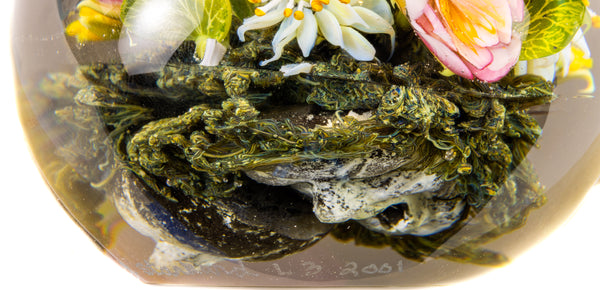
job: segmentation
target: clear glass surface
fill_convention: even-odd
[[[18,103],[22,121],[37,163],[57,198],[69,213],[107,253],[145,282],[154,283],[237,286],[324,286],[435,285],[463,279],[487,271],[489,267],[476,264],[500,265],[517,256],[546,236],[570,215],[600,174],[598,166],[598,99],[577,93],[586,84],[580,80],[565,81],[556,88],[557,98],[549,104],[532,107],[528,112],[544,129],[534,148],[526,148],[526,160],[512,170],[509,178],[515,178],[515,184],[500,184],[499,193],[510,191],[505,187],[518,186],[516,203],[501,194],[491,198],[477,210],[450,227],[430,233],[420,228],[421,234],[394,235],[395,248],[375,238],[362,240],[363,245],[357,245],[354,239],[344,238],[350,224],[330,232],[333,223],[313,222],[310,201],[302,194],[302,185],[287,189],[288,184],[267,184],[234,193],[264,195],[271,203],[251,198],[243,201],[246,207],[226,214],[209,210],[220,200],[227,203],[229,197],[217,197],[208,201],[204,211],[189,208],[190,200],[182,200],[180,192],[175,193],[178,205],[172,205],[171,196],[151,189],[153,185],[146,182],[119,157],[119,152],[130,145],[111,139],[118,132],[107,117],[116,116],[131,121],[118,110],[132,104],[109,100],[99,105],[81,95],[89,89],[101,89],[91,76],[81,77],[74,73],[84,65],[100,63],[110,65],[126,59],[119,51],[119,39],[83,44],[63,32],[71,21],[76,1],[59,1],[59,5],[37,1],[22,1],[16,5],[16,15],[27,15],[36,21],[16,21],[13,34],[13,44],[18,90]],[[220,215],[220,226],[227,225],[226,218],[257,221],[243,216],[265,214],[254,226],[282,235],[280,239],[257,244],[256,249],[265,251],[257,254],[246,245],[234,245],[245,235],[224,237],[222,243],[214,236],[227,235],[227,228],[220,229],[216,223],[207,228],[193,226],[184,222],[188,210],[195,219],[199,215]],[[140,131],[144,124],[161,118],[183,115],[195,101],[182,101],[181,108],[166,108],[180,103],[154,95],[146,87],[144,101],[139,107],[164,110],[126,129]],[[313,115],[302,108],[281,113],[285,106],[261,107],[269,118],[285,118],[289,114]],[[273,182],[256,177],[258,170],[243,168],[241,180],[248,184]],[[291,242],[312,240],[282,254],[268,255],[290,245],[279,241],[283,238],[291,238]],[[128,81],[143,87],[152,76],[131,72]],[[592,53],[600,45],[596,30],[586,35]],[[279,209],[251,208],[291,203],[282,216]],[[163,178],[158,188],[174,187],[168,178]],[[184,264],[175,258],[179,255],[189,255]],[[153,219],[142,216],[148,208]],[[289,230],[295,224],[305,228],[299,230]],[[178,263],[160,262],[170,257]],[[347,165],[341,157],[335,161]],[[285,162],[285,166],[295,166],[293,162]]]

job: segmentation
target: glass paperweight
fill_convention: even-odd
[[[598,2],[578,0],[249,0],[21,0],[16,3],[13,43],[20,111],[35,159],[54,194],[77,223],[115,260],[146,283],[239,286],[416,286],[448,284],[506,264],[561,224],[573,211],[600,174],[600,100],[593,95],[598,67],[591,62],[600,48]]]

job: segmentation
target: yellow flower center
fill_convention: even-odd
[[[297,9],[294,13],[293,6],[294,0],[290,0],[288,6],[284,9],[283,13],[285,17],[289,17],[293,15],[295,19],[300,20],[304,18],[303,7],[297,7]],[[311,8],[314,12],[318,12],[323,10],[323,6],[329,4],[331,0],[312,0],[310,3]],[[261,9],[267,6],[271,6],[270,8],[274,7],[269,4],[274,4],[273,2],[262,7],[256,8],[253,13],[257,16],[262,16],[266,15],[265,10]],[[267,1],[255,0],[248,0],[249,2],[254,4],[258,4],[262,2],[266,2]],[[338,0],[343,4],[349,4],[351,0]],[[270,9],[266,9],[267,11]]]
[[[324,3],[318,0],[313,0],[311,3],[311,7],[313,11],[318,12],[322,10],[323,9],[323,5]],[[329,2],[328,0],[327,2]]]
[[[291,16],[293,12],[294,11],[290,8],[285,8],[284,11],[284,16],[287,17]]]
[[[304,17],[304,13],[301,11],[298,11],[294,12],[294,18],[297,20],[302,20]]]
[[[256,8],[254,11],[255,15],[260,16],[264,16],[266,13],[262,10],[260,8]]]

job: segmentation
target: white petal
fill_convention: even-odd
[[[124,20],[124,25],[118,45],[119,54],[128,73],[132,75],[152,72],[162,69],[172,55],[181,44],[202,22],[203,6],[199,1],[191,0],[172,1],[168,0],[147,0],[138,1],[133,4]]]
[[[367,33],[384,33],[394,35],[395,33],[392,26],[384,19],[380,16],[374,12],[366,8],[360,7],[355,7],[354,9],[357,13],[364,21],[364,25],[359,23],[350,26]]]
[[[572,51],[573,47],[573,42],[572,42],[564,48],[558,53],[557,52],[558,58],[555,64],[555,65],[557,73],[561,75],[559,76],[566,77],[569,73],[569,68],[575,57],[575,56]]]
[[[284,18],[283,11],[286,5],[281,5],[276,9],[272,10],[264,15],[262,16],[253,16],[245,19],[242,25],[237,29],[238,38],[243,42],[246,40],[244,35],[246,31],[251,30],[261,29],[269,27],[281,22]]]
[[[227,48],[220,43],[215,39],[209,38],[207,40],[206,47],[202,61],[200,64],[202,66],[217,66],[220,62],[224,56],[227,50]]]
[[[579,49],[584,52],[583,57],[585,58],[589,58],[591,57],[591,53],[588,45],[583,32],[580,28],[576,33],[571,43],[573,46]]]
[[[319,12],[316,12],[315,14],[319,29],[321,33],[328,42],[334,45],[341,46],[343,45],[343,41],[341,28],[339,23],[333,14],[324,9]]]
[[[202,23],[203,13],[204,8],[201,2],[193,0],[172,1],[168,0],[147,0],[145,1],[135,2],[130,8],[124,20],[124,25],[131,33],[145,37],[148,36],[175,41],[187,38],[191,33],[195,29]]]
[[[274,8],[275,10],[284,9],[281,7],[286,7],[287,5],[287,1],[283,0],[270,0],[266,5],[259,7],[258,8],[264,12],[267,13],[273,10]],[[261,1],[264,2],[266,1]]]
[[[358,32],[352,28],[348,27],[341,27],[343,37],[344,45],[341,47],[345,50],[354,58],[359,61],[369,61],[373,59],[375,54],[375,49],[362,34]]]
[[[297,31],[297,40],[300,47],[302,51],[304,57],[308,57],[311,51],[315,44],[317,36],[317,22],[315,17],[310,9],[304,9],[304,18],[302,22]]]
[[[395,42],[395,32],[392,26],[383,18],[374,12],[368,9],[361,7],[354,7],[355,10],[362,19],[366,22],[366,26],[358,24],[353,25],[353,27],[363,32],[370,33],[384,33],[390,35],[391,39],[391,54],[393,54]]]
[[[518,61],[515,65],[513,71],[514,69],[514,75],[517,76],[521,76],[527,74],[527,70],[528,62],[526,61]]]
[[[274,56],[270,59],[261,62],[260,65],[265,65],[280,58],[283,53],[284,47],[292,40],[296,37],[296,31],[302,21],[296,20],[293,16],[285,18],[274,37],[272,43],[273,48],[274,52]]]
[[[267,65],[269,63],[277,60],[282,56],[283,52],[283,48],[292,40],[297,36],[295,34],[291,34],[284,38],[275,46],[274,47],[274,56],[267,60],[259,62],[261,66]]]
[[[280,26],[272,41],[273,48],[277,47],[280,42],[291,35],[296,35],[296,32],[301,23],[301,21],[297,20],[293,17],[288,17],[283,20],[283,21]]]
[[[350,26],[356,24],[360,24],[367,25],[360,17],[356,12],[353,7],[348,4],[344,4],[336,0],[330,0],[330,3],[327,5],[323,5],[324,9],[332,13],[336,18],[341,25],[346,26]]]
[[[363,7],[368,9],[376,13],[387,21],[388,23],[393,24],[394,22],[394,17],[390,7],[387,1],[385,0],[373,0],[371,1],[361,1],[364,3],[359,7]],[[360,6],[354,6],[355,9]]]
[[[310,73],[314,65],[310,63],[306,62],[302,62],[302,63],[295,64],[291,64],[283,65],[280,69],[280,71],[284,73],[283,76],[286,77],[300,74],[301,73]]]
[[[548,81],[553,81],[555,77],[556,69],[556,64],[560,58],[558,53],[543,58],[535,59],[528,61],[528,73],[540,76],[541,77]]]

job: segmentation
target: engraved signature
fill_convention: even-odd
[[[283,277],[288,276],[295,276],[312,277],[318,275],[323,275],[327,277],[337,277],[341,279],[348,278],[357,278],[362,276],[381,275],[389,274],[395,272],[403,272],[404,265],[403,260],[399,260],[396,264],[386,262],[378,264],[374,263],[367,264],[363,264],[353,261],[346,262],[340,267],[327,267],[317,262],[303,260],[295,264],[282,265],[278,263],[273,263],[266,268],[267,272],[270,272],[277,276]],[[182,264],[178,266],[170,267],[157,268],[148,262],[135,264],[137,267],[143,270],[145,274],[152,276],[204,275],[208,278],[213,278],[219,276],[235,276],[239,278],[258,277],[262,275],[245,267],[243,261],[232,265],[224,265],[218,264],[207,266],[194,266],[190,264]]]

